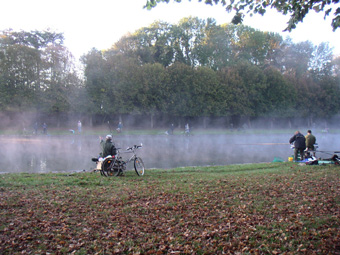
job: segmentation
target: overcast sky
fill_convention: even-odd
[[[184,17],[192,16],[204,19],[212,17],[220,24],[229,23],[233,15],[227,13],[221,5],[212,7],[194,0],[190,2],[185,0],[181,3],[162,4],[150,11],[143,8],[147,0],[27,0],[0,0],[1,7],[0,22],[0,30],[9,29],[30,31],[51,29],[56,32],[64,33],[65,45],[77,59],[94,47],[100,50],[107,49],[127,33],[149,25],[156,20],[161,20],[174,24]],[[284,16],[273,10],[268,10],[269,12],[263,16],[245,17],[244,24],[264,31],[279,32],[285,39],[288,35],[296,42],[309,40],[316,45],[328,41],[335,54],[340,55],[340,27],[336,32],[332,32],[331,25],[331,18],[325,21],[322,14],[311,13],[293,32],[282,32],[286,26],[289,16]]]

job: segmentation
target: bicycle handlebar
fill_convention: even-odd
[[[140,148],[142,147],[142,143],[141,145],[135,145],[131,147],[129,147],[126,149],[127,151]]]

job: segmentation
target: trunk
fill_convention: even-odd
[[[248,127],[250,130],[251,126],[251,121],[249,116],[248,118]]]
[[[311,115],[308,120],[308,127],[312,127],[313,119],[313,118]]]
[[[203,117],[203,128],[206,129],[207,127],[207,117]]]
[[[93,116],[91,115],[89,120],[89,124],[92,129],[93,126]]]
[[[150,118],[150,126],[152,130],[154,127],[154,115],[155,114],[151,113]]]

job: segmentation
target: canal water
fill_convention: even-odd
[[[162,135],[128,135],[114,136],[115,145],[123,150],[130,146],[143,144],[142,148],[137,151],[137,155],[143,158],[146,169],[157,168],[167,169],[176,167],[220,165],[267,162],[272,162],[276,157],[285,161],[294,153],[288,142],[291,134],[267,135],[234,134],[236,135],[195,135],[187,137],[183,135],[174,135],[170,136]],[[36,173],[59,172],[90,171],[95,168],[95,163],[91,161],[91,158],[98,156],[100,151],[99,138],[95,136],[70,135],[66,136],[40,136],[0,136],[0,173],[10,173],[19,172]],[[337,143],[339,135],[323,134],[316,135],[319,145],[319,149],[325,151],[340,150]],[[129,166],[131,170],[133,166],[131,162]],[[130,154],[124,154],[125,158]],[[323,156],[328,157],[327,153]]]

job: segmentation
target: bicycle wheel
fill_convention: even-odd
[[[140,157],[136,157],[134,161],[134,167],[136,172],[138,176],[143,176],[144,174],[145,169],[143,161]]]
[[[115,159],[111,158],[108,158],[103,161],[101,172],[104,176],[108,177],[109,176],[118,176],[120,174],[121,170],[114,167]]]

